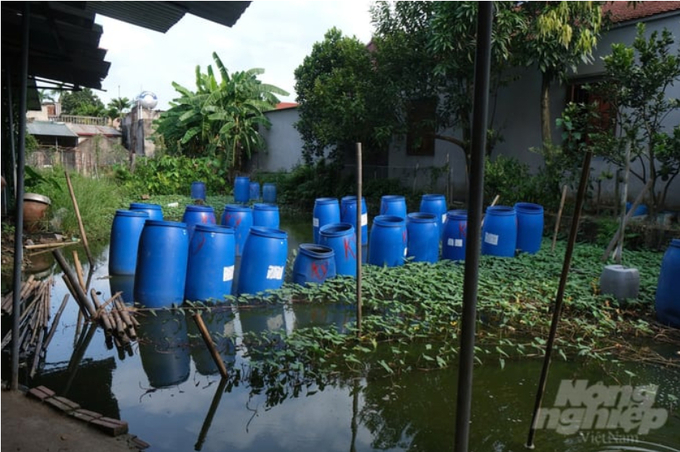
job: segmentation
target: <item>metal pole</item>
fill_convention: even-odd
[[[565,287],[570,267],[570,264],[579,224],[581,211],[588,183],[588,177],[592,153],[588,151],[584,159],[583,165],[574,214],[572,218],[572,222],[559,285],[554,308],[551,326],[548,339],[546,345],[546,349],[536,397],[532,420],[527,442],[526,447],[531,449],[535,448],[533,442],[543,395],[544,394],[550,362],[551,353],[561,312]]]
[[[22,25],[22,56],[20,76],[21,86],[19,104],[19,119],[18,156],[16,172],[17,173],[15,205],[15,244],[14,248],[13,297],[12,347],[11,374],[10,390],[18,390],[19,350],[20,306],[20,296],[22,280],[23,245],[23,213],[25,150],[26,115],[27,107],[27,91],[30,15],[30,9],[29,2],[24,2]]]
[[[357,206],[356,229],[355,233],[356,237],[356,287],[357,309],[356,319],[357,325],[357,337],[361,337],[362,321],[362,298],[361,294],[362,280],[362,143],[356,143],[357,155]]]
[[[468,232],[466,248],[462,315],[456,415],[455,450],[459,452],[468,451],[474,352],[477,292],[479,253],[480,248],[484,177],[484,159],[486,144],[491,37],[493,10],[493,2],[479,2],[477,30],[477,44],[475,66],[475,75],[471,149],[470,185],[468,220]]]

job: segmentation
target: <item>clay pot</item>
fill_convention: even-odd
[[[48,197],[34,193],[25,193],[23,199],[24,201],[23,212],[24,230],[34,233],[41,229],[41,224],[45,217],[46,212],[51,202],[51,201]]]

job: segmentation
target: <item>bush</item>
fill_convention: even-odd
[[[228,173],[218,159],[206,158],[190,158],[182,156],[172,156],[164,155],[157,158],[138,158],[133,173],[124,165],[116,165],[114,174],[117,180],[130,196],[146,194],[153,195],[190,194],[192,182],[197,181],[205,182],[207,192],[215,194],[230,194],[234,188],[228,182]]]

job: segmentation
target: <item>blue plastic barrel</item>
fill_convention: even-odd
[[[647,215],[648,213],[648,209],[647,205],[643,204],[638,204],[632,216],[640,216]],[[632,203],[627,201],[626,206],[626,213],[628,213],[632,207]]]
[[[148,218],[147,211],[117,210],[113,220],[110,236],[109,257],[109,273],[112,275],[133,275],[136,269],[137,255],[137,251],[140,237],[145,223]]]
[[[299,245],[299,251],[294,262],[293,273],[293,282],[297,284],[304,285],[308,283],[322,283],[327,279],[335,277],[336,273],[335,254],[333,249],[327,246],[316,244],[303,243]]]
[[[206,199],[206,186],[204,182],[200,181],[194,181],[191,185],[191,199],[199,199],[205,201]]]
[[[139,245],[134,287],[134,302],[151,308],[166,307],[183,302],[184,296],[189,244],[187,228],[185,223],[155,220],[147,220],[141,235]]]
[[[404,196],[396,195],[385,195],[381,197],[380,215],[385,215],[396,216],[401,218],[405,221],[407,214],[407,208]]]
[[[357,196],[346,196],[341,199],[341,217],[340,221],[343,223],[347,223],[352,224],[356,231],[357,225]],[[361,204],[361,225],[362,245],[368,245],[368,217],[366,201],[364,197],[362,197]]]
[[[467,210],[456,209],[447,212],[447,220],[444,226],[444,233],[442,241],[442,259],[458,261],[465,261],[467,234]]]
[[[374,218],[371,230],[369,249],[368,263],[374,265],[391,267],[403,265],[407,247],[407,232],[405,220],[399,217],[390,215],[379,215]]]
[[[188,237],[190,242],[192,238],[195,227],[199,224],[206,225],[216,225],[216,219],[213,207],[201,205],[187,205],[184,212],[182,220],[187,226]]]
[[[231,295],[235,266],[235,247],[234,228],[218,225],[209,225],[197,224],[189,246],[185,291],[185,299],[192,301],[206,301],[212,299],[219,301],[223,300],[225,296]]]
[[[249,193],[250,201],[256,201],[260,200],[261,195],[260,192],[260,185],[258,182],[252,181],[249,184]]]
[[[515,203],[515,207],[517,218],[517,240],[516,247],[519,251],[534,254],[539,251],[542,242],[544,222],[544,210],[542,206],[537,204],[523,202]]]
[[[440,233],[440,239],[443,235],[444,227],[447,217],[447,206],[445,196],[441,194],[425,194],[421,197],[420,212],[436,214]]]
[[[110,289],[111,296],[119,292],[123,302],[130,305],[134,303],[134,283],[135,275],[111,275],[109,279]]]
[[[264,183],[262,189],[262,197],[264,203],[272,204],[276,204],[277,194],[276,189],[276,185],[273,183]]]
[[[243,176],[239,176],[235,178],[234,189],[234,201],[237,203],[248,203],[250,199],[250,181],[249,177]]]
[[[253,224],[253,216],[252,209],[246,206],[227,204],[224,208],[223,214],[221,218],[221,224],[227,226],[234,228],[235,232],[235,248],[236,256],[241,256],[243,251],[244,246],[249,233],[250,229]]]
[[[673,239],[663,256],[661,266],[655,300],[656,317],[660,323],[676,328],[680,328],[680,239]]]
[[[319,229],[326,224],[339,223],[340,221],[340,209],[338,201],[336,198],[326,197],[321,198],[316,198],[313,211],[313,242],[319,244]]]
[[[288,249],[287,232],[277,229],[253,226],[245,243],[239,273],[237,288],[237,294],[254,294],[262,291],[279,289],[283,283]]]
[[[262,203],[257,203],[253,205],[253,226],[260,226],[277,229],[279,228],[280,220],[279,210],[278,205]]]
[[[147,212],[149,220],[162,220],[164,219],[161,206],[157,204],[141,203],[130,203],[129,210],[134,211],[143,211]]]
[[[153,315],[138,316],[140,325],[137,329],[139,337],[138,345],[139,349],[139,354],[144,371],[149,381],[149,385],[154,388],[163,388],[180,384],[187,380],[190,374],[191,362],[188,345],[188,337],[187,322],[184,314],[170,310],[159,310]]]
[[[329,247],[334,251],[335,259],[336,274],[356,277],[356,236],[354,226],[349,223],[342,222],[342,223],[327,224],[320,228],[320,244]]]
[[[441,217],[432,213],[422,212],[408,213],[406,222],[408,242],[407,243],[407,257],[412,257],[414,262],[424,262],[435,263],[439,257],[440,229],[439,223]]]
[[[515,208],[507,206],[491,206],[486,209],[486,214],[483,221],[482,234],[482,243],[481,250],[482,254],[504,257],[514,257],[516,248],[517,238],[517,218]]]

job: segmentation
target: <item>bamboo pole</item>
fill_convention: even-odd
[[[68,172],[66,170],[65,175],[71,198],[73,203],[76,216],[83,243],[88,259],[91,268],[95,267],[94,266],[94,260],[90,251],[86,234],[80,213],[79,208]]]
[[[220,373],[223,378],[227,378],[228,376],[226,368],[224,363],[216,348],[208,331],[204,323],[200,313],[196,313],[192,316],[198,328],[205,343],[209,350],[212,357],[218,368]]]
[[[76,277],[59,250],[54,250],[53,254],[62,269],[65,280],[68,280],[67,287],[70,283],[69,289],[74,296],[84,314],[88,317],[96,318],[96,312],[78,282]]]
[[[55,248],[59,248],[67,246],[74,245],[80,243],[80,240],[69,242],[59,242],[40,244],[28,245],[24,245],[25,250],[34,250],[38,249],[39,250]],[[31,255],[39,254],[35,253]]]
[[[82,266],[79,259],[78,254],[76,250],[73,250],[72,252],[74,260],[74,264],[79,283],[81,287],[84,292],[87,292],[87,288],[84,279]]]
[[[56,314],[44,343],[44,348],[47,349],[55,333],[61,316],[67,304],[69,297],[68,293],[64,297],[62,302]]]
[[[556,239],[558,234],[562,214],[564,205],[566,200],[567,188],[566,183],[563,187],[561,199],[559,208],[556,220],[554,231],[551,248],[551,251],[554,251],[556,243]]]
[[[362,258],[362,210],[361,206],[362,200],[362,145],[360,142],[356,144],[357,160],[357,197],[356,240],[356,264],[357,268],[356,273],[356,288],[357,310],[356,316],[357,330],[357,337],[361,337],[362,325]]]

